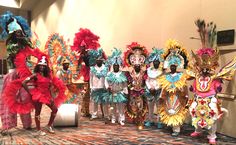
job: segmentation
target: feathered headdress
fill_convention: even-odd
[[[196,53],[192,52],[192,56],[193,56],[195,60],[195,64],[194,65],[198,68],[208,68],[214,70],[219,66],[218,62],[219,58],[219,52],[217,48],[215,49],[214,50],[214,46],[216,38],[216,25],[212,22],[206,24],[204,20],[199,19],[195,21],[195,23],[198,28],[198,30],[200,37],[202,45],[202,48],[198,49]]]
[[[32,33],[31,35],[31,30],[28,24],[26,19],[20,16],[14,16],[10,11],[6,11],[3,15],[0,16],[0,25],[2,29],[2,33],[0,35],[0,39],[3,40],[7,39],[8,34],[9,34],[17,30],[22,30],[23,32],[26,36],[27,37],[31,37]]]
[[[175,40],[174,40],[171,39],[167,41],[166,46],[165,53],[163,54],[164,60],[165,58],[164,64],[164,68],[167,68],[171,66],[172,65],[176,65],[178,69],[179,68],[187,68],[188,64],[188,54],[185,48],[181,47],[181,45]]]
[[[29,47],[25,47],[27,48],[20,50],[20,51],[16,56],[15,61],[16,69],[18,73],[19,76],[23,78],[28,76],[32,75],[31,69],[26,62],[29,61],[33,67],[39,63],[47,63],[49,66],[48,57],[45,53],[42,52],[38,49],[30,49]],[[37,60],[31,60],[32,58],[29,60],[30,57],[32,57],[36,59]],[[41,60],[43,61],[40,61]]]
[[[97,49],[99,50],[90,50],[88,53],[90,57],[89,58],[89,62],[90,66],[92,66],[96,64],[96,60],[100,59],[105,60],[106,58],[106,56],[102,48]]]
[[[108,65],[114,65],[115,64],[122,65],[123,64],[122,60],[123,61],[121,57],[122,52],[120,52],[122,51],[116,48],[114,48],[112,52],[112,55],[108,57],[108,60],[107,61]]]
[[[163,62],[164,61],[162,56],[164,52],[164,50],[162,49],[152,48],[153,52],[152,50],[152,54],[151,52],[148,57],[146,59],[146,63],[149,64],[154,61],[157,60],[161,62]]]
[[[80,28],[79,32],[75,34],[74,43],[73,41],[73,46],[71,46],[71,49],[74,51],[79,51],[80,53],[80,46],[85,46],[86,49],[96,49],[101,46],[100,45],[98,41],[99,40],[99,36],[96,35],[92,33],[89,29],[85,28]]]
[[[215,43],[217,31],[216,33],[216,25],[212,22],[206,24],[204,20],[199,19],[195,21],[195,23],[198,28],[198,30],[197,30],[199,33],[202,45],[202,48],[213,48]]]
[[[67,63],[71,64],[71,62],[69,56],[65,56],[59,55],[57,58],[57,64],[62,64]]]
[[[133,42],[129,45],[127,45],[127,49],[124,53],[124,62],[125,66],[142,65],[144,64],[146,56],[148,55],[148,51],[147,50],[144,46],[142,46],[136,42]]]

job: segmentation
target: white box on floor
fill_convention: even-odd
[[[55,127],[59,126],[63,127],[61,126],[73,126],[78,127],[79,123],[79,117],[80,119],[79,110],[79,105],[77,104],[62,104],[58,109],[58,111],[55,119],[54,122],[53,126]]]

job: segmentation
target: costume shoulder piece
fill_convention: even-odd
[[[216,78],[220,78],[228,80],[231,80],[233,76],[236,69],[236,56],[235,58],[223,67],[219,72],[218,74],[217,72]]]
[[[96,68],[96,66],[92,66],[90,69],[91,73],[92,73],[97,77],[99,78],[106,77],[106,76],[108,72],[108,67],[107,67],[105,65],[101,66],[102,68],[101,72],[100,70],[99,72]]]
[[[177,73],[176,74],[176,75],[167,74],[162,76],[159,78],[158,79],[158,83],[159,81],[163,89],[167,90],[169,92],[176,92],[178,90],[182,90],[186,85],[186,83],[187,75],[181,72]]]
[[[116,73],[113,72],[109,72],[106,78],[109,83],[113,83],[118,84],[127,82],[127,79],[123,72],[119,72],[117,73],[119,75],[116,75]]]

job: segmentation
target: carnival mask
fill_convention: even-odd
[[[141,65],[143,64],[145,60],[145,56],[142,54],[141,50],[137,49],[135,49],[133,53],[134,54],[131,54],[129,59],[132,66],[133,65],[138,65],[136,64]]]

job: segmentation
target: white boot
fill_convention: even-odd
[[[125,125],[125,116],[120,114],[120,121],[119,122],[122,126]]]

